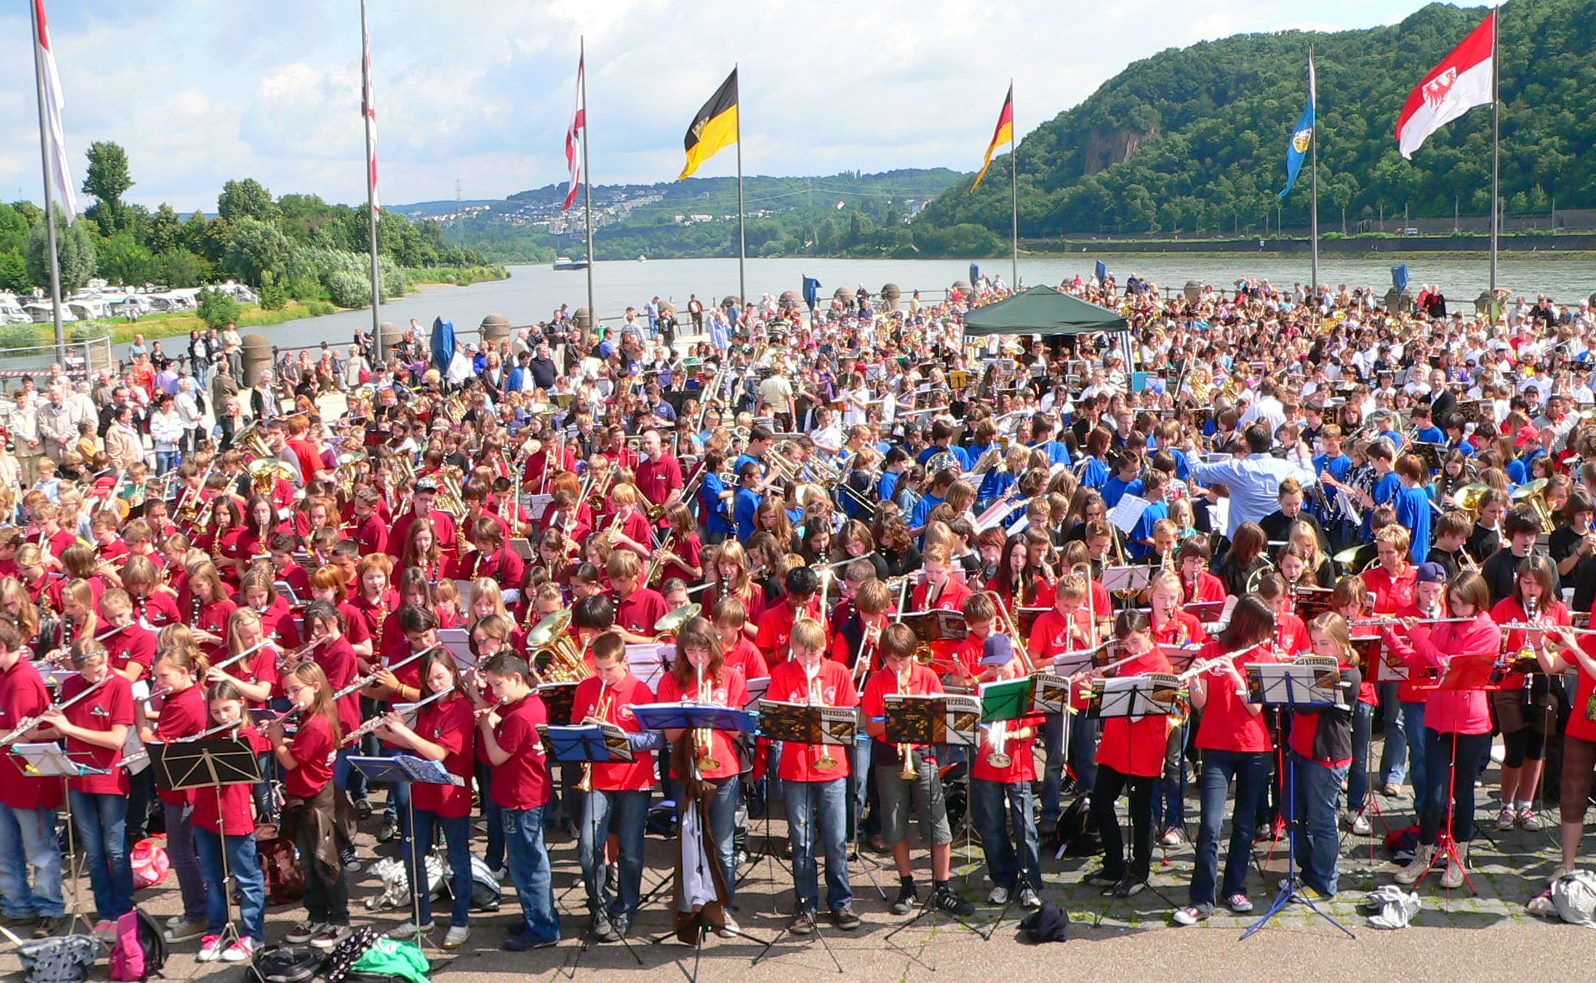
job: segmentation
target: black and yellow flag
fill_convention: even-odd
[[[738,74],[735,68],[726,80],[697,113],[685,136],[686,163],[678,181],[691,176],[701,164],[722,149],[738,140],[739,127],[738,112]]]

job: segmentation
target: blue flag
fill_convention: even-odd
[[[973,289],[978,285],[980,278],[979,266],[975,263],[971,263],[969,267],[969,283]]]
[[[1391,268],[1391,275],[1394,288],[1400,293],[1406,289],[1410,281],[1408,268],[1405,264]]]
[[[1095,275],[1100,285],[1106,283],[1106,279],[1108,270],[1105,262],[1101,260],[1097,260],[1095,264]]]
[[[807,276],[803,276],[802,292],[804,301],[811,312],[816,308],[818,297],[818,290],[822,287],[818,279]]]
[[[1278,197],[1283,198],[1288,195],[1296,181],[1304,159],[1307,155],[1314,135],[1316,112],[1316,79],[1312,57],[1310,52],[1309,65],[1309,96],[1307,106],[1294,127],[1288,147],[1286,163],[1287,175],[1287,185]]]

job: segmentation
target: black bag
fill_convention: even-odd
[[[1103,849],[1100,836],[1090,823],[1090,796],[1082,795],[1070,802],[1058,820],[1053,832],[1054,841],[1066,856],[1077,857],[1095,856],[1101,853]]]
[[[1027,915],[1020,923],[1020,934],[1025,941],[1034,944],[1067,941],[1068,935],[1069,917],[1067,911],[1048,900],[1041,908]]]
[[[272,946],[263,948],[256,953],[249,967],[245,969],[244,983],[310,983],[321,971],[324,959],[317,950],[307,947]]]

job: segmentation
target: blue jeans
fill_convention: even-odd
[[[501,812],[505,836],[506,858],[510,875],[523,909],[523,922],[520,933],[530,937],[533,942],[557,941],[561,938],[559,922],[555,910],[550,867],[543,836],[545,806],[526,809],[503,808]]]
[[[242,897],[240,908],[241,935],[264,942],[265,889],[263,873],[257,855],[254,836],[237,834],[225,836],[225,847],[222,835],[201,827],[195,827],[192,833],[207,888],[206,897],[207,934],[219,934],[227,922],[229,886],[224,875],[223,848],[226,852],[226,872],[231,875]]]
[[[180,452],[176,449],[169,451],[155,451],[156,467],[156,476],[163,475],[177,467],[180,462]]]
[[[22,918],[28,917],[55,918],[64,914],[65,908],[62,892],[62,867],[55,811],[45,809],[29,810],[0,806],[0,908],[7,917]],[[30,867],[34,876],[30,887],[28,875]]]
[[[392,782],[387,784],[388,792],[384,815],[394,821],[400,836],[401,843],[409,843],[411,838],[410,820],[412,791],[410,782]],[[379,745],[378,754],[383,757],[394,757],[410,753],[408,749],[385,745]]]
[[[851,753],[850,772],[846,779],[846,804],[848,808],[848,838],[850,842],[862,839],[862,832],[879,831],[879,814],[866,818],[872,772],[870,741],[861,742],[856,741]]]
[[[1415,808],[1416,818],[1422,823],[1424,813],[1428,806],[1427,797],[1424,790],[1428,788],[1428,755],[1422,752],[1422,743],[1420,753],[1411,754],[1409,776],[1415,790]],[[1414,735],[1425,735],[1424,717],[1426,703],[1422,701],[1406,702],[1401,703],[1405,732]]]
[[[1038,834],[1032,811],[1033,796],[1030,782],[1005,783],[975,778],[971,784],[973,818],[982,840],[982,848],[989,875],[994,885],[1014,890],[1021,879],[1034,890],[1040,891],[1043,885],[1040,863]]]
[[[1045,718],[1042,734],[1045,759],[1041,785],[1042,812],[1041,817],[1043,824],[1055,823],[1062,812],[1062,785],[1066,760],[1064,749],[1065,727],[1069,726],[1070,750],[1068,763],[1074,770],[1078,789],[1090,789],[1095,782],[1095,733],[1096,721],[1083,714],[1048,714]]]
[[[1327,896],[1333,896],[1337,890],[1339,841],[1337,831],[1337,815],[1341,784],[1348,771],[1348,766],[1332,767],[1293,753],[1295,772],[1294,790],[1296,823],[1293,828],[1293,846],[1303,882],[1309,887]]]
[[[1367,795],[1368,785],[1368,749],[1372,739],[1372,723],[1374,707],[1360,701],[1354,701],[1352,725],[1352,757],[1347,779],[1347,803],[1349,811],[1358,812],[1363,809]]]
[[[1188,784],[1186,765],[1186,752],[1195,729],[1188,722],[1173,730],[1168,738],[1163,775],[1155,795],[1155,820],[1163,827],[1174,829],[1185,827],[1185,809],[1184,802]]]
[[[74,820],[81,843],[99,918],[113,920],[132,910],[133,882],[126,841],[126,813],[128,800],[125,796],[69,790]]]
[[[609,915],[631,917],[640,903],[642,874],[644,863],[644,831],[650,796],[650,789],[611,791],[596,790],[575,795],[585,799],[578,831],[579,858],[589,909],[595,912],[602,911]],[[606,843],[611,831],[619,837],[618,897],[607,897],[604,872]]]
[[[1218,878],[1218,846],[1231,779],[1236,781],[1231,830],[1221,891],[1223,897],[1245,893],[1245,882],[1254,834],[1253,822],[1267,794],[1271,763],[1270,752],[1245,752],[1205,749],[1202,753],[1202,765],[1200,794],[1201,814],[1190,893],[1192,906],[1211,910],[1217,902],[1216,885]]]
[[[432,923],[430,880],[425,874],[424,857],[431,852],[435,828],[441,828],[444,834],[451,876],[450,887],[452,898],[451,926],[468,926],[472,889],[470,838],[470,816],[443,817],[427,810],[417,809],[414,814],[415,827],[410,858],[410,875],[412,883],[423,886],[417,894],[419,899],[418,924],[424,927]]]
[[[819,896],[817,846],[824,852],[826,877],[826,907],[832,911],[851,905],[853,896],[849,876],[846,838],[846,781],[842,778],[816,782],[782,781],[793,863],[795,909],[817,911]]]
[[[491,797],[492,779],[492,769],[486,764],[480,761],[475,764],[475,771],[482,813],[487,829],[487,843],[484,859],[490,869],[497,870],[504,866],[505,846],[505,838],[502,809]]]
[[[336,752],[334,763],[334,781],[336,786],[344,790],[352,802],[364,801],[368,796],[368,783],[363,772],[353,767],[349,762],[350,756],[358,756],[363,753],[356,747],[344,747]]]
[[[1409,759],[1423,755],[1423,737],[1421,732],[1410,735],[1406,732],[1397,694],[1400,683],[1395,682],[1378,684],[1380,710],[1384,724],[1384,746],[1381,758],[1380,771],[1385,783],[1399,785],[1407,778]],[[1415,751],[1409,755],[1410,743]]]
[[[167,835],[167,852],[171,868],[177,874],[185,919],[191,922],[203,920],[206,916],[205,884],[200,870],[192,833],[194,828],[189,817],[192,810],[189,804],[172,804],[162,801]]]
[[[707,784],[715,787],[715,792],[710,804],[710,835],[726,884],[729,901],[735,897],[737,876],[734,852],[734,843],[736,827],[736,816],[740,795],[740,778],[736,775],[720,780],[706,780]]]

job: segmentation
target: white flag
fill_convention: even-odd
[[[369,32],[363,34],[363,58],[362,113],[368,122],[367,131],[367,152],[369,175],[368,179],[373,211],[380,212],[378,193],[377,123],[372,80],[370,39]]]
[[[43,0],[34,0],[37,31],[36,39],[38,63],[44,95],[45,120],[41,121],[44,129],[52,180],[58,192],[68,223],[73,221],[77,212],[75,193],[68,166],[62,117],[63,95],[51,43]]]

